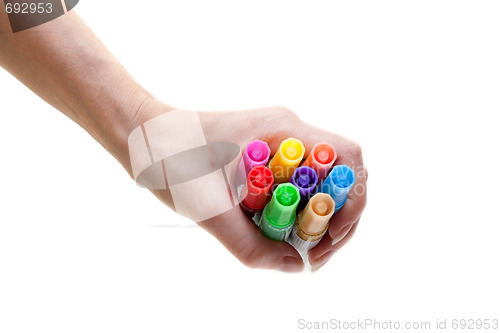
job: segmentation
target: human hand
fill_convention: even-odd
[[[268,143],[274,155],[282,140],[293,137],[301,140],[306,148],[305,157],[317,142],[328,142],[334,146],[338,156],[335,164],[347,164],[355,171],[357,180],[356,186],[350,191],[347,201],[342,209],[334,215],[330,221],[328,232],[317,246],[309,252],[309,260],[314,271],[325,264],[335,252],[347,243],[354,233],[366,204],[366,174],[359,145],[340,136],[306,124],[291,111],[282,107],[270,107],[243,111],[223,112],[201,112],[197,114],[206,142],[228,142],[238,145],[242,151],[251,140],[259,139]],[[288,243],[271,240],[265,237],[250,218],[243,213],[238,205],[229,207],[215,207],[218,201],[224,202],[229,194],[223,189],[210,192],[200,192],[200,196],[194,198],[197,210],[201,210],[202,215],[208,218],[195,222],[219,240],[236,258],[249,267],[273,269],[291,272],[303,270],[304,265],[302,259],[296,250]],[[192,187],[189,195],[176,195],[172,183],[172,179],[189,178],[187,174],[213,171],[208,163],[199,160],[195,161],[190,157],[184,157],[181,168],[179,162],[175,162],[175,168],[171,167],[168,162],[162,165],[162,174],[166,172],[169,186],[162,189],[156,188],[150,189],[157,197],[172,208],[192,218],[187,209],[182,209],[183,205],[191,207],[186,201],[190,201],[196,188]],[[163,145],[173,144],[175,133],[167,133],[176,131],[175,127],[187,123],[182,119],[185,111],[175,111],[168,120],[155,125],[154,129],[150,126],[145,127],[146,131],[162,133],[161,142],[162,147],[154,147],[155,143],[149,142],[153,152],[164,149]],[[151,100],[142,107],[138,117],[148,119],[172,110],[172,108]],[[216,189],[216,184],[210,180],[202,187]],[[217,209],[222,213],[212,216]],[[195,134],[190,135],[190,140]]]

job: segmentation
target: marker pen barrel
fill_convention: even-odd
[[[297,168],[291,178],[291,183],[299,189],[301,200],[299,204],[299,210],[305,206],[312,195],[315,189],[318,182],[318,177],[316,171],[311,168],[307,166],[302,166]]]
[[[246,215],[252,218],[261,213],[268,201],[271,189],[274,182],[273,176],[271,170],[264,166],[256,166],[251,169],[247,177],[246,184],[242,192],[242,200],[240,203],[241,208]]]
[[[332,167],[337,157],[336,151],[334,149],[330,144],[324,142],[322,143],[316,144],[305,161],[301,164],[304,166],[308,166],[315,170],[317,173],[319,181],[323,180],[327,177],[328,173]]]
[[[335,202],[330,195],[323,193],[316,193],[311,199],[303,211],[299,215],[288,241],[301,255],[304,259],[309,251],[309,250],[316,246],[320,241],[328,229],[329,221],[334,213],[335,207]]]
[[[248,174],[253,167],[258,166],[263,166],[267,165],[270,157],[271,151],[267,143],[263,141],[259,140],[254,140],[247,145],[245,150],[243,154],[243,160],[246,174]]]
[[[300,164],[304,156],[305,149],[301,141],[293,138],[289,138],[283,141],[282,141],[276,153],[269,163],[269,167],[272,171],[276,183],[280,183],[289,182],[295,170]]]
[[[355,174],[353,170],[347,165],[336,165],[332,170],[324,181],[320,182],[320,183],[317,187],[317,192],[327,193],[333,198],[336,204],[335,211],[336,212],[344,205],[347,199],[348,193],[351,188],[352,188],[356,181]]]
[[[271,200],[265,207],[260,220],[260,229],[265,236],[271,239],[279,241],[284,241],[289,237],[296,219],[296,211],[300,198],[300,194],[298,188],[289,183],[285,183],[279,185],[273,193]]]

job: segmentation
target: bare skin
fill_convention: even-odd
[[[127,172],[132,176],[128,146],[128,136],[133,129],[152,118],[175,108],[155,100],[145,89],[138,85],[76,14],[72,12],[41,26],[15,34],[11,32],[4,8],[0,7],[0,65],[47,102],[81,126],[120,162]],[[347,243],[355,231],[366,204],[366,174],[359,145],[342,137],[306,124],[291,111],[283,107],[269,107],[260,109],[228,112],[208,112],[199,114],[211,140],[233,142],[243,147],[250,141],[257,138],[268,141],[273,154],[283,139],[290,137],[300,138],[306,146],[306,156],[315,143],[325,141],[334,145],[338,155],[337,164],[347,164],[356,171],[357,185],[363,191],[351,191],[344,207],[331,219],[329,230],[319,245],[309,252],[309,261],[315,270],[327,262],[336,251]],[[270,240],[263,236],[250,219],[245,216],[238,207],[198,224],[219,240],[236,258],[249,267],[275,269],[289,272],[300,271],[304,266],[299,254],[289,244]],[[168,199],[160,192],[153,193],[168,206]],[[267,124],[263,126],[252,126],[257,122]]]

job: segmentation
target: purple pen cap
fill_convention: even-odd
[[[302,201],[307,201],[313,193],[318,182],[318,177],[316,171],[310,167],[307,166],[297,167],[291,179],[291,183],[296,186],[299,190]]]
[[[263,141],[259,140],[254,140],[248,144],[243,154],[243,158],[246,174],[248,174],[253,167],[260,166],[266,166],[270,157],[271,151],[267,143]]]

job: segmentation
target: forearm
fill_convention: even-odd
[[[74,12],[69,13],[55,20],[32,29],[14,34],[10,32],[9,24],[3,6],[0,7],[0,65],[47,102],[76,122],[86,130],[112,154],[130,172],[127,144],[127,136],[143,119],[137,119],[137,114],[143,102],[151,96],[133,80],[125,70]]]

